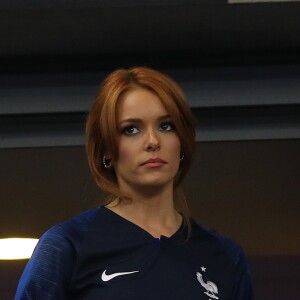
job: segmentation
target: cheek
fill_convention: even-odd
[[[177,135],[175,135],[171,138],[173,139],[170,139],[169,143],[168,143],[171,150],[172,148],[173,152],[179,153],[181,150],[181,144],[179,139]]]
[[[121,140],[118,145],[118,160],[117,164],[126,165],[130,164],[130,161],[136,157],[135,152],[136,146],[135,148],[134,143],[131,142],[133,141],[123,141]]]

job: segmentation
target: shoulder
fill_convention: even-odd
[[[96,217],[99,210],[99,208],[95,208],[88,211],[82,213],[66,221],[59,224],[55,225],[49,229],[42,235],[36,248],[35,253],[40,247],[44,247],[51,248],[47,250],[57,251],[59,247],[62,250],[76,250],[77,244],[79,244],[84,237],[85,233],[88,229],[90,225]]]
[[[92,209],[64,222],[54,226],[45,232],[40,239],[23,273],[18,286],[17,294],[15,299],[36,299],[39,297],[45,299],[63,299],[68,289],[76,258],[76,254],[79,250],[81,242],[90,225],[97,216],[99,209]]]
[[[62,239],[69,240],[78,239],[82,238],[84,233],[86,232],[98,214],[99,208],[94,208],[75,216],[70,219],[66,221],[53,226],[49,229],[42,235],[41,239],[52,238],[60,240]]]
[[[242,248],[236,241],[229,237],[219,232],[204,225],[198,223],[192,220],[192,233],[191,238],[197,239],[200,237],[208,242],[209,246],[220,251],[223,251],[226,256],[235,264],[237,264],[242,255],[244,257],[244,252]]]

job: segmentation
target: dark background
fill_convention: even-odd
[[[199,221],[232,237],[242,245],[248,257],[256,288],[256,299],[299,299],[297,287],[300,279],[299,205],[300,151],[300,3],[294,2],[278,3],[228,4],[224,1],[211,0],[207,1],[178,0],[168,1],[53,1],[46,3],[31,1],[0,1],[0,202],[0,237],[19,236],[38,237],[51,226],[91,207],[98,205],[103,195],[96,187],[88,170],[84,146],[84,120],[99,84],[106,74],[115,68],[144,65],[156,68],[169,74],[182,85],[197,121],[197,151],[194,164],[184,184],[192,215]],[[0,299],[13,299],[17,283],[26,261],[0,261]]]

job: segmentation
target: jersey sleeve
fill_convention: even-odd
[[[37,245],[32,256],[27,265],[20,279],[15,298],[15,300],[28,300],[39,299],[48,300],[67,299],[68,286],[71,278],[74,255],[74,251],[71,243],[59,225],[49,230],[42,236]]]
[[[219,234],[219,238],[220,237],[234,265],[235,274],[235,278],[232,295],[230,299],[235,300],[253,300],[253,288],[251,275],[247,261],[246,257],[242,248],[234,241],[229,238]]]
[[[248,264],[246,258],[242,249],[239,249],[239,251],[237,254],[235,262],[236,264],[236,279],[232,299],[237,300],[253,300],[253,289],[252,280]]]

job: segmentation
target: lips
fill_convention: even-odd
[[[167,162],[159,158],[152,158],[150,159],[149,159],[143,162],[141,165],[142,166],[157,167],[162,166],[166,164],[167,164]]]

